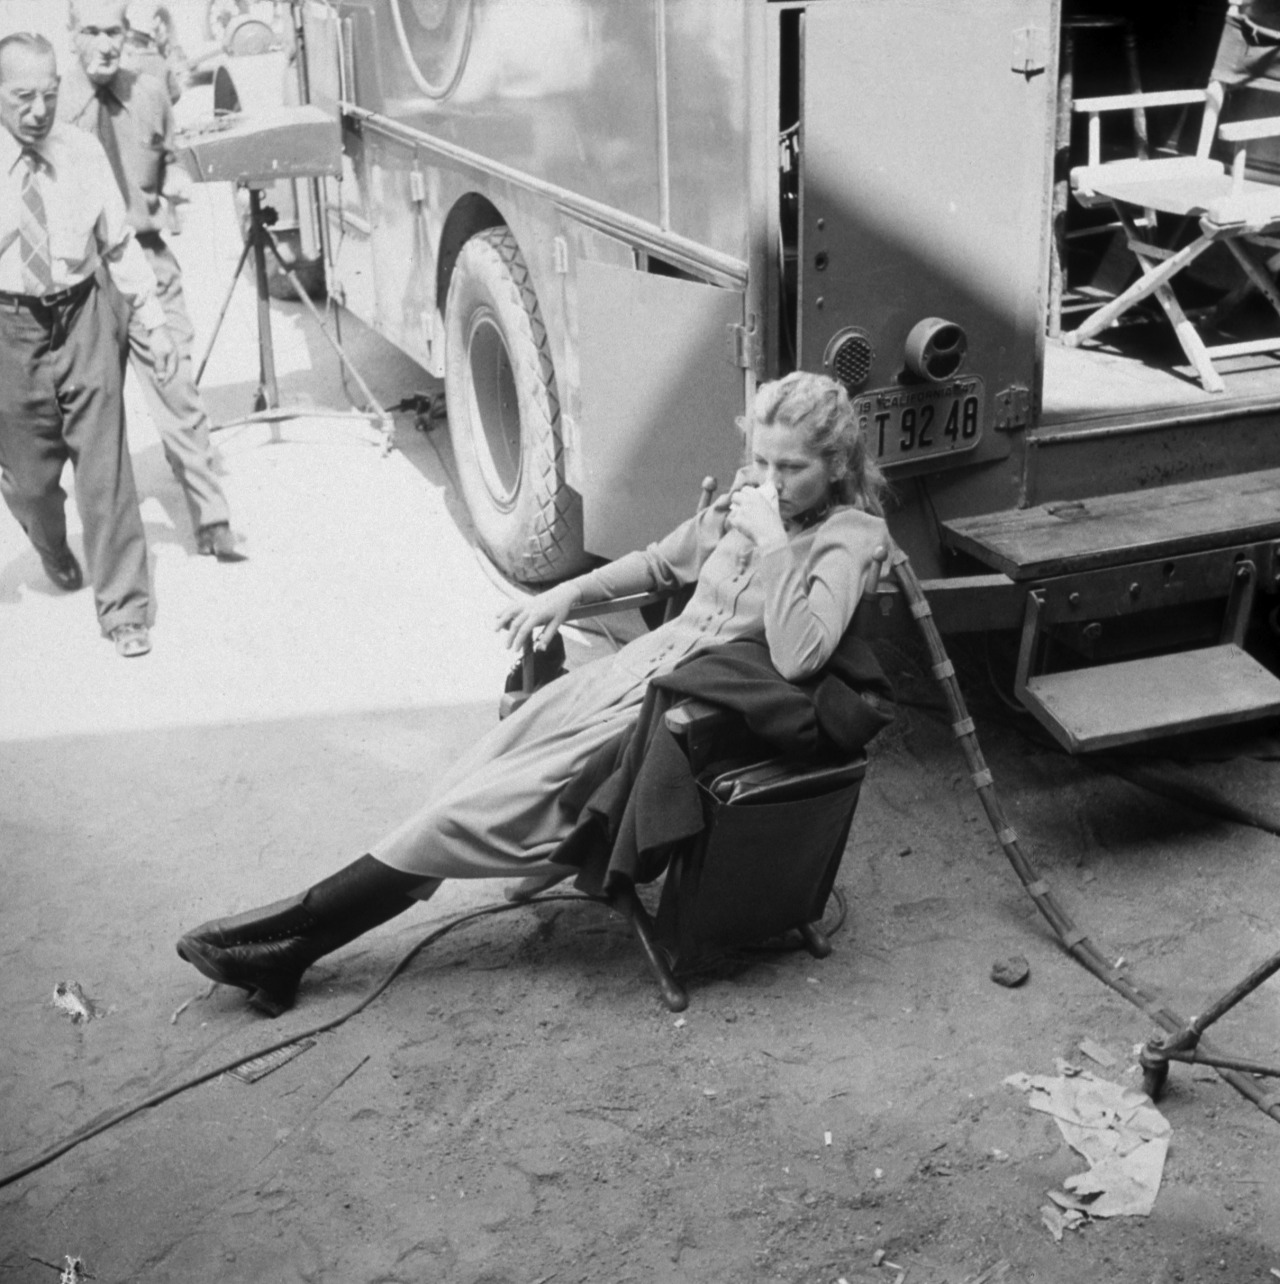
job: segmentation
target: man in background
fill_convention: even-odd
[[[159,298],[181,358],[177,375],[168,383],[158,379],[146,331],[133,322],[129,327],[130,362],[143,388],[168,461],[185,494],[196,536],[197,551],[224,561],[241,561],[231,528],[227,501],[213,466],[208,417],[195,383],[191,354],[194,332],[185,306],[181,270],[163,235],[169,216],[168,206],[186,198],[186,173],[175,163],[173,118],[167,90],[160,80],[124,69],[121,59],[128,29],[125,0],[69,0],[70,29],[78,62],[65,76],[58,104],[58,118],[97,136],[103,144],[128,210],[129,223],[157,280]]]
[[[126,41],[122,55],[122,63],[126,70],[151,75],[164,83],[171,102],[176,104],[185,88],[188,71],[185,55],[174,39],[171,16],[167,7],[156,0],[128,0],[125,12],[127,26]]]
[[[62,470],[70,458],[100,626],[123,657],[141,656],[149,651],[150,598],[146,543],[125,435],[123,404],[124,334],[114,305],[97,285],[98,268],[103,265],[148,343],[158,381],[171,377],[178,360],[157,295],[155,279],[134,239],[108,159],[98,141],[55,122],[59,85],[54,52],[44,37],[16,33],[0,40],[0,493],[35,547],[51,580],[66,592],[81,588],[84,574],[67,541]]]

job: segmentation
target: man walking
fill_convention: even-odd
[[[128,30],[125,0],[70,0],[70,27],[79,64],[68,70],[59,99],[58,117],[100,138],[128,209],[128,220],[156,278],[169,332],[179,348],[179,373],[168,383],[157,378],[146,330],[135,320],[129,326],[130,362],[144,390],[171,469],[183,489],[195,530],[198,551],[224,561],[241,561],[231,529],[227,501],[213,468],[208,417],[195,384],[191,355],[194,332],[185,305],[180,267],[161,233],[166,221],[165,204],[185,175],[175,164],[173,119],[167,91],[160,80],[125,69],[120,62]]]
[[[96,284],[101,264],[147,334],[158,378],[170,378],[178,360],[156,292],[156,281],[133,237],[108,159],[98,141],[54,121],[59,85],[53,49],[42,37],[17,33],[0,42],[0,493],[34,545],[51,580],[69,592],[84,583],[80,566],[66,542],[65,495],[59,480],[66,460],[71,459],[100,626],[122,656],[148,653],[150,605],[146,544],[125,435],[123,409],[124,338],[115,309]]]

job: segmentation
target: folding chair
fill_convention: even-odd
[[[689,999],[677,976],[731,950],[792,935],[816,958],[826,957],[833,949],[820,924],[844,853],[867,764],[865,753],[803,760],[772,755],[751,737],[739,715],[696,699],[682,699],[664,714],[665,727],[681,744],[697,782],[704,818],[703,831],[677,847],[667,865],[656,915],[649,913],[630,881],[622,878],[602,900],[627,919],[670,1011],[683,1011]]]
[[[674,852],[666,872],[656,916],[651,914],[625,879],[606,902],[628,920],[669,1010],[681,1012],[688,1004],[687,992],[676,978],[712,956],[794,933],[813,957],[826,957],[833,947],[819,926],[844,854],[866,767],[865,754],[805,761],[772,756],[751,738],[738,715],[702,701],[684,698],[665,713],[665,726],[681,743],[699,787],[705,821],[703,832]],[[500,703],[500,717],[506,717],[539,687],[562,673],[563,651],[537,653],[527,644]],[[574,609],[569,621],[665,603],[667,619],[685,605],[686,591],[671,594],[639,594]],[[714,478],[703,481],[699,510],[709,503],[717,487]],[[849,630],[857,632],[874,606],[863,602]]]
[[[1066,346],[1077,347],[1093,338],[1142,301],[1154,295],[1168,317],[1183,350],[1207,392],[1223,392],[1224,384],[1214,362],[1228,357],[1280,351],[1280,336],[1207,346],[1175,295],[1170,282],[1215,243],[1225,244],[1246,277],[1280,315],[1280,294],[1256,248],[1280,249],[1280,200],[1280,188],[1246,176],[1247,144],[1254,140],[1280,136],[1280,116],[1218,125],[1225,94],[1223,83],[1216,81],[1197,91],[1163,91],[1082,99],[1074,102],[1074,110],[1088,115],[1088,164],[1070,172],[1075,198],[1088,207],[1111,203],[1143,272],[1136,282],[1062,338]],[[1105,112],[1202,103],[1204,111],[1195,155],[1101,161],[1101,116]],[[1157,214],[1198,219],[1200,236],[1175,251],[1155,243]],[[1234,146],[1231,169],[1209,155],[1215,136]]]

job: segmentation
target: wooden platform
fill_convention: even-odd
[[[1186,483],[947,521],[942,523],[943,542],[949,547],[966,553],[1014,579],[1023,581],[1187,554],[1226,546],[1280,538],[1280,468],[1236,476]]]
[[[1280,404],[1280,360],[1272,353],[1229,358],[1216,363],[1226,386],[1223,394],[1206,393],[1169,330],[1164,352],[1139,355],[1140,344],[1110,329],[1082,348],[1070,348],[1052,340],[1045,345],[1040,428],[1060,432],[1142,415],[1161,416],[1184,412],[1195,414],[1209,412],[1226,417],[1247,407]],[[1242,333],[1241,338],[1262,337],[1275,331],[1270,324],[1265,331]]]
[[[1059,743],[1072,752],[1085,752],[1153,740],[1171,735],[1280,715],[1280,680],[1233,643],[1224,645],[1030,678],[1023,699],[1029,709]]]

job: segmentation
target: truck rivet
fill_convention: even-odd
[[[1093,641],[1097,640],[1102,635],[1102,625],[1098,622],[1092,622],[1084,627],[1083,632],[1084,637],[1088,640]]]
[[[825,300],[823,296],[818,296],[815,300],[815,308],[818,310],[822,310],[825,305]]]
[[[1139,597],[1141,592],[1141,585],[1137,582],[1132,582],[1129,587],[1129,594],[1132,599],[1135,599]]]
[[[1081,599],[1079,592],[1071,592],[1068,597],[1068,604],[1074,608],[1079,606]]]

